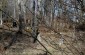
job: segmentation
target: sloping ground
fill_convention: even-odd
[[[84,43],[85,43],[85,41],[78,40],[77,38],[76,39],[74,37],[68,37],[63,35],[61,38],[60,35],[57,34],[50,34],[48,33],[47,34],[45,33],[44,35],[47,36],[47,38],[46,37],[42,37],[47,40],[47,42],[49,44],[48,46],[53,47],[49,49],[49,50],[51,49],[52,51],[49,51],[53,53],[53,55],[59,54],[58,55],[62,55],[63,54],[63,55],[80,55],[82,53],[82,54],[85,54],[85,47],[84,47],[85,45]],[[57,50],[58,52],[56,52]],[[68,33],[69,34],[69,33]],[[78,33],[79,34],[79,33]],[[48,34],[48,35],[47,35]]]
[[[0,50],[0,55],[36,55],[42,53],[44,53],[44,49],[40,44],[36,42],[37,43],[33,43],[33,38],[23,34],[19,34],[17,37],[16,41],[14,42],[12,46],[11,46],[6,50],[3,48],[8,45],[12,39],[12,37],[16,36],[15,32],[8,31],[6,30],[2,32],[2,29],[1,31],[0,34],[1,32],[0,37],[0,47],[1,45]]]
[[[68,32],[60,32],[60,35],[59,33],[55,33],[52,31],[46,28],[42,27],[43,28],[39,27],[41,28],[39,32],[40,32],[40,37],[38,36],[40,38],[38,38],[40,41],[48,50],[52,55],[84,55],[85,53],[85,46],[84,48],[85,44],[85,39],[84,35],[85,37],[85,32],[72,32],[74,31]],[[2,54],[5,55],[45,55],[45,53],[46,55],[45,50],[38,42],[34,43],[33,42],[33,38],[25,35],[20,35],[22,34],[18,35],[17,40],[14,44],[13,42],[13,45],[6,50],[2,49],[7,45],[8,45],[8,44],[12,38],[13,34],[14,36],[14,31],[12,34],[10,31],[6,31],[2,32],[2,30],[0,30],[1,34],[0,35],[0,53],[1,53],[0,55],[2,55]]]
[[[59,34],[55,33],[51,32],[52,33],[49,32],[45,32],[47,33],[40,33],[41,38],[38,40],[42,41],[40,42],[44,44],[43,45],[49,50],[50,53],[51,51],[52,55],[63,55],[61,54],[66,55],[76,55],[85,54],[85,46],[84,48],[85,44],[85,40],[83,40],[83,41],[72,36],[73,35],[72,32],[64,33],[66,32],[62,33],[64,32],[60,33],[62,34],[62,38]],[[38,42],[36,43],[31,42],[33,41],[32,37],[27,36],[23,35],[19,35],[17,38],[17,41],[14,43],[13,44],[10,48],[5,51],[4,49],[3,51],[3,46],[5,45],[5,46],[9,43],[6,42],[10,42],[10,37],[11,39],[10,35],[7,34],[11,34],[9,33],[2,36],[3,37],[5,38],[7,36],[10,36],[6,38],[8,39],[3,39],[5,40],[1,41],[0,42],[1,43],[0,46],[1,46],[0,49],[1,54],[3,52],[3,55],[41,55],[46,53],[42,50],[45,50]],[[84,32],[76,32],[77,35],[75,36],[79,36],[80,33],[83,37],[85,34]],[[3,45],[1,45],[1,44],[5,44]],[[67,35],[69,36],[64,36]]]

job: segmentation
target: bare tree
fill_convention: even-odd
[[[25,28],[25,23],[24,22],[25,18],[24,20],[25,12],[24,5],[24,1],[23,0],[19,0],[18,4],[19,6],[19,31],[21,34],[24,28]]]
[[[31,21],[32,21],[31,27],[32,25],[32,36],[35,37],[33,43],[34,42],[35,44],[36,40],[35,38],[37,38],[38,32],[38,23],[37,12],[38,6],[37,8],[38,4],[38,1],[37,0],[33,0],[33,16]]]

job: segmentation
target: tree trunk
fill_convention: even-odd
[[[53,5],[52,10],[52,16],[51,27],[55,26],[54,25],[54,21],[55,11],[55,6],[56,2],[57,1],[53,0],[52,7]]]
[[[22,11],[21,1],[19,4],[19,31],[21,34],[24,27],[23,25],[24,21],[23,10]]]
[[[33,15],[32,22],[31,27],[32,25],[32,35],[34,39],[33,43],[34,42],[35,44],[36,41],[38,29],[38,25],[37,12],[37,0],[33,0]]]
[[[2,19],[2,11],[0,11],[0,24],[1,26],[3,22]],[[2,0],[0,0],[0,9],[2,9]]]

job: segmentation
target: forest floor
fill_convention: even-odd
[[[40,36],[39,40],[48,50],[52,55],[81,55],[79,54],[84,55],[85,55],[85,46],[84,48],[85,44],[85,40],[84,35],[85,37],[85,32],[75,32],[75,33],[72,31],[70,32],[60,32],[60,34],[59,34],[52,32],[40,32]],[[17,39],[13,45],[11,46],[6,50],[3,49],[4,46],[8,45],[8,44],[10,41],[12,37],[12,34],[14,34],[14,32],[12,33],[8,31],[6,33],[6,30],[3,34],[2,30],[0,30],[1,34],[0,35],[0,55],[45,55],[46,51],[45,53],[45,50],[39,42],[33,43],[33,38],[28,36],[22,35],[18,35]],[[77,35],[75,37],[74,33],[75,34]]]

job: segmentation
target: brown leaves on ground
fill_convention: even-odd
[[[3,55],[5,50],[3,44],[0,43],[0,55]]]

